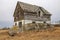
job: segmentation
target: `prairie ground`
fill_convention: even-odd
[[[53,31],[46,31],[48,30],[43,31],[45,30],[39,31],[38,32],[33,30],[34,31],[28,31],[16,34],[15,36],[9,36],[8,34],[8,30],[0,30],[0,40],[60,40],[60,27],[55,27]]]

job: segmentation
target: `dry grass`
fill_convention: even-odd
[[[54,29],[56,30],[52,31],[45,31],[43,30],[38,32],[33,30],[34,31],[28,31],[27,33],[27,31],[22,33],[16,34],[16,35],[12,37],[8,35],[8,30],[1,30],[0,33],[0,40],[60,40],[60,27],[55,27]]]

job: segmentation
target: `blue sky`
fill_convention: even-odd
[[[59,3],[60,5],[60,0],[0,0],[0,26],[12,26],[14,21],[13,20],[13,16],[14,10],[16,6],[17,1],[19,1],[31,4],[40,6],[44,8],[49,11],[52,15],[51,17],[51,21],[54,22],[60,20],[60,7]]]

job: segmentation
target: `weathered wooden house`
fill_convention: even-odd
[[[39,24],[41,24],[41,23],[47,23],[50,24],[51,21],[51,14],[46,10],[43,7],[37,6],[36,5],[31,5],[31,4],[23,3],[23,2],[20,2],[18,1],[15,9],[13,17],[14,16],[14,25],[18,26],[22,31],[26,29],[33,28],[34,29],[34,26],[35,28],[38,28],[42,26],[39,26]],[[38,26],[37,26],[38,25]]]

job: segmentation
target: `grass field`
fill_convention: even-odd
[[[21,33],[19,33],[14,36],[13,37],[8,35],[8,30],[0,30],[0,40],[60,40],[60,27],[55,27],[53,31],[45,31],[47,30],[43,31],[45,30],[39,31],[38,32],[33,30],[34,31],[28,31]]]

